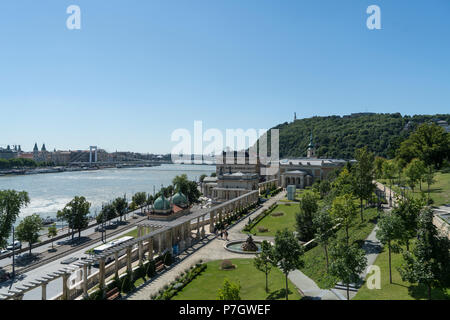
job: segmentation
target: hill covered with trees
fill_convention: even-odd
[[[349,159],[353,158],[356,149],[365,146],[376,155],[388,158],[395,157],[395,151],[406,138],[421,124],[426,122],[442,120],[450,122],[450,114],[403,116],[399,113],[389,114],[362,114],[344,116],[332,116],[305,118],[277,125],[274,129],[279,129],[280,139],[279,145],[280,157],[305,157],[311,134],[313,134],[313,141],[316,148],[317,156],[321,158],[334,158]]]

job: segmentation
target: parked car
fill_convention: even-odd
[[[22,245],[20,241],[16,241],[5,248],[8,250],[12,250],[15,249],[15,250],[23,248],[22,247]]]
[[[9,252],[9,250],[5,249],[0,249],[0,256]]]

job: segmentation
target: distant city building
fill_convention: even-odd
[[[248,153],[245,154],[245,160],[238,161],[236,152],[233,159],[224,156],[220,164],[219,160],[216,166],[217,182],[217,186],[213,186],[211,182],[207,181],[204,188],[208,195],[212,192],[212,199],[227,200],[238,194],[238,190],[232,195],[231,190],[237,189],[255,190],[253,185],[246,184],[246,181],[257,181],[261,182],[276,179],[278,180],[278,185],[285,188],[289,185],[292,185],[299,189],[302,189],[313,184],[317,180],[325,179],[331,171],[344,166],[347,162],[346,160],[336,159],[325,159],[317,158],[316,147],[311,133],[309,143],[306,151],[307,157],[303,158],[282,159],[278,161],[278,168],[277,173],[269,176],[260,175],[267,166],[262,164],[258,158],[255,164],[250,164],[249,161]],[[233,177],[236,181],[237,185],[228,185],[227,181],[232,181]]]
[[[21,147],[20,145],[15,145],[11,148],[10,144],[9,146],[8,144],[6,148],[0,147],[0,159],[5,159],[7,160],[11,159],[18,158],[22,152]]]
[[[442,127],[446,132],[450,132],[450,127],[447,122],[447,121],[442,120],[438,120],[437,119],[436,124]]]
[[[236,172],[234,173],[226,173],[218,176],[217,181],[217,186],[212,188],[211,193],[212,193],[211,197],[214,203],[218,203],[227,201],[234,198],[238,197],[252,190],[258,190],[259,175],[255,173],[248,173]]]

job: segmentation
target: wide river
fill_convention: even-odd
[[[143,191],[152,194],[155,186],[157,192],[162,185],[167,186],[171,184],[174,177],[181,174],[186,174],[190,180],[198,181],[202,174],[210,175],[215,170],[215,166],[203,165],[183,165],[168,164],[159,166],[140,168],[107,169],[91,171],[86,171],[10,176],[0,176],[0,190],[11,189],[19,191],[27,191],[30,197],[30,204],[20,212],[19,221],[25,216],[37,213],[44,218],[48,216],[55,217],[57,211],[61,209],[76,196],[84,196],[91,204],[91,214],[93,215],[100,210],[102,204],[125,194],[129,202],[134,193]]]

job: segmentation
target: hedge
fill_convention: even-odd
[[[190,271],[185,275],[180,278],[179,280],[174,282],[165,290],[158,296],[154,299],[157,300],[169,300],[173,297],[200,274],[207,268],[207,264],[197,264],[195,268]]]

